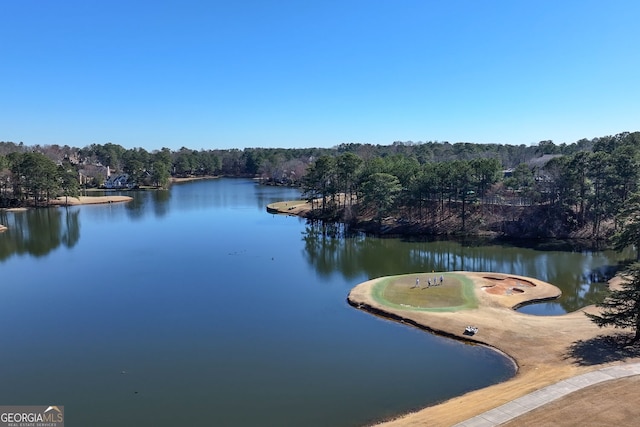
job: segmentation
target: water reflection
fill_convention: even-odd
[[[198,211],[210,208],[235,209],[253,208],[263,212],[267,204],[286,199],[291,200],[301,198],[300,189],[257,185],[255,181],[243,179],[220,178],[222,179],[200,180],[172,184],[173,190],[141,190],[121,192],[93,191],[91,195],[99,196],[106,195],[120,195],[133,197],[132,201],[125,204],[126,215],[130,218],[138,221],[148,215],[153,215],[158,218],[163,217],[174,211]]]
[[[251,208],[264,212],[265,206],[284,197],[294,199],[299,198],[300,190],[260,186],[249,180],[219,179],[214,183],[235,189],[235,191],[212,191],[212,182],[205,180],[181,184],[190,186],[188,191],[154,190],[146,190],[119,192],[93,191],[91,196],[120,195],[133,197],[131,201],[123,203],[74,207],[67,208],[33,209],[22,211],[0,211],[0,224],[8,226],[8,230],[0,235],[0,260],[5,260],[15,253],[37,256],[44,256],[61,245],[73,247],[80,239],[79,224],[80,211],[91,221],[98,219],[113,223],[127,218],[137,223],[143,223],[148,217],[163,218],[174,212],[195,211],[212,208],[227,209],[236,209]]]
[[[169,204],[171,197],[171,192],[168,190],[157,190],[152,192],[153,205],[153,209],[155,216],[159,218],[166,216],[169,212]]]
[[[148,193],[142,192],[143,193],[136,194],[131,201],[125,203],[124,206],[126,214],[131,219],[135,221],[139,221],[143,219],[145,215],[145,207],[147,203]]]
[[[541,248],[497,244],[476,239],[468,242],[448,241],[415,241],[392,238],[378,238],[350,233],[344,226],[309,221],[303,234],[306,260],[322,275],[327,276],[338,273],[347,278],[354,278],[364,274],[369,278],[422,271],[453,271],[460,270],[498,272],[535,277],[558,286],[562,291],[562,297],[555,301],[522,308],[523,312],[534,314],[560,314],[573,311],[602,300],[606,292],[606,280],[614,275],[620,262],[633,256],[631,251],[620,253],[612,251],[591,251],[583,249],[576,251],[557,250],[568,246],[558,246],[558,242],[551,245],[547,242],[541,242]]]
[[[124,207],[124,212],[128,218],[137,221],[141,220],[150,215],[160,218],[165,216],[171,211],[171,203],[172,193],[170,190],[158,189],[152,190],[142,190],[119,192],[121,191],[95,191],[91,192],[91,196],[125,196],[132,197],[131,201],[123,203]],[[111,209],[112,205],[102,206],[102,214],[110,216],[120,214],[120,212],[115,212]]]
[[[25,211],[13,212],[0,211],[0,223],[5,224],[8,228],[5,232],[0,234],[0,260],[4,261],[16,254],[27,254],[37,257],[42,257],[61,246],[72,248],[78,243],[80,236],[79,208],[48,208],[46,209],[33,209]]]

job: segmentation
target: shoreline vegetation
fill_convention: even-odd
[[[184,147],[176,151],[165,148],[150,152],[142,148],[127,149],[117,144],[92,144],[83,148],[55,145],[30,147],[10,142],[0,142],[0,207],[35,206],[58,195],[76,196],[89,188],[137,189],[168,188],[172,183],[217,176],[253,178],[266,185],[298,186],[306,198],[315,202],[307,217],[320,220],[338,220],[367,233],[384,235],[475,236],[588,240],[599,247],[616,233],[622,208],[637,191],[640,174],[640,132],[626,132],[557,145],[551,141],[541,141],[536,145],[487,144],[439,141],[396,141],[389,145],[346,143],[330,148],[282,149],[262,148],[195,150]]]
[[[322,203],[322,199],[315,199],[311,202],[307,200],[297,200],[283,201],[269,204],[266,208],[267,212],[274,214],[296,215],[311,220],[318,220],[348,225],[351,229],[378,236],[421,236],[454,238],[465,237],[517,239],[555,239],[579,242],[588,247],[601,247],[604,242],[600,239],[592,240],[586,227],[571,233],[558,233],[554,235],[540,235],[535,237],[527,233],[518,233],[515,228],[510,228],[507,214],[510,208],[501,213],[494,213],[491,219],[493,223],[502,223],[504,227],[478,227],[471,229],[461,230],[460,218],[452,216],[442,220],[435,226],[429,221],[411,221],[399,214],[389,213],[385,218],[377,219],[363,208],[358,215],[352,215],[350,219],[338,215],[326,216],[318,206]],[[467,222],[473,221],[479,224],[483,223],[481,209],[468,207]],[[611,228],[612,223],[607,222],[602,228],[607,229]],[[352,211],[359,210],[359,206],[354,203]],[[534,227],[534,222],[530,222],[525,227],[530,228]],[[344,198],[344,194],[338,194],[338,199]],[[519,206],[520,211],[527,209]],[[525,224],[521,221],[519,225]]]
[[[551,284],[533,278],[494,273],[468,272],[451,272],[444,275],[463,275],[472,281],[478,304],[477,308],[457,310],[427,310],[409,306],[399,307],[381,299],[379,287],[383,281],[394,281],[397,287],[406,287],[405,292],[419,292],[428,293],[430,289],[412,289],[413,276],[402,284],[402,276],[392,276],[370,280],[353,287],[347,298],[350,305],[373,314],[416,327],[436,334],[471,343],[486,345],[506,355],[517,365],[516,374],[506,381],[465,394],[376,425],[387,427],[402,427],[423,425],[436,426],[452,426],[536,390],[570,377],[599,369],[603,367],[633,361],[640,361],[640,353],[631,350],[627,353],[607,343],[613,339],[612,328],[600,329],[585,316],[584,312],[594,313],[598,308],[591,306],[560,316],[535,316],[519,313],[513,309],[525,303],[560,297],[560,290]],[[478,327],[477,333],[469,334],[465,329],[469,324]],[[610,280],[610,287],[618,286],[619,278]],[[424,272],[418,276],[430,276]]]
[[[64,206],[67,205],[72,206],[94,204],[106,204],[120,202],[127,202],[134,199],[130,196],[68,196],[62,195],[48,201],[46,205],[36,207]],[[216,179],[220,176],[195,176],[191,177],[174,177],[170,178],[170,183],[179,183],[203,180]],[[87,193],[100,192],[115,192],[132,191],[129,189],[117,189],[91,188],[82,190]],[[0,208],[2,210],[10,212],[22,211],[36,206],[21,206],[12,208]],[[153,187],[143,186],[132,190],[156,190],[160,187]],[[0,224],[0,231],[7,228]]]

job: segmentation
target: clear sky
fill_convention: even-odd
[[[162,148],[329,147],[348,142],[386,144],[396,141],[433,141],[528,144],[550,139],[557,143],[640,130],[640,0],[232,0],[0,0],[0,141],[78,146],[108,142],[151,150]]]

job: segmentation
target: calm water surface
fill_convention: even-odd
[[[266,214],[265,207],[269,202],[299,198],[297,190],[256,186],[252,181],[224,179],[176,185],[169,191],[131,193],[136,199],[131,203],[0,213],[0,222],[10,227],[0,238],[0,404],[63,404],[70,425],[127,426],[219,425],[224,426],[359,426],[507,379],[515,373],[510,362],[491,350],[444,339],[358,311],[344,301],[351,287],[376,276],[435,270],[486,270],[532,275],[562,287],[564,298],[538,311],[548,314],[572,310],[603,292],[593,273],[608,271],[616,263],[615,254],[437,242],[416,242],[358,236],[343,237],[338,227],[309,226],[299,218]]]

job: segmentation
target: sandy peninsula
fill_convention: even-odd
[[[117,196],[89,196],[69,197],[61,196],[54,199],[50,201],[50,205],[55,206],[62,206],[66,205],[73,206],[77,205],[98,204],[102,204],[122,202],[127,202],[133,200],[133,198],[129,196]]]
[[[218,176],[212,176],[206,175],[208,176],[202,176],[180,177],[171,177],[169,180],[170,183],[180,183],[194,181],[203,180],[216,179],[220,177]]]
[[[266,208],[268,212],[276,214],[282,214],[304,216],[304,214],[311,210],[311,204],[305,200],[294,200],[290,201],[285,201],[268,204]]]
[[[513,308],[530,301],[550,299],[560,295],[560,290],[551,284],[532,278],[504,274],[471,272],[451,272],[443,275],[462,276],[471,282],[476,303],[451,310],[437,310],[420,307],[418,298],[418,307],[407,306],[393,301],[391,297],[401,291],[409,295],[418,275],[423,285],[429,278],[435,280],[437,273],[374,279],[356,286],[348,296],[349,303],[355,307],[430,331],[457,339],[471,341],[487,345],[510,356],[518,368],[516,375],[511,379],[484,389],[474,391],[431,407],[379,424],[383,426],[451,426],[531,392],[569,377],[599,369],[609,365],[640,361],[639,350],[621,349],[611,344],[610,337],[617,332],[612,329],[600,329],[582,313],[597,310],[592,306],[561,316],[534,316],[516,312]],[[391,301],[385,299],[381,287],[384,283],[393,283],[395,293],[389,292]],[[479,330],[472,335],[464,331],[467,326],[475,326]],[[427,300],[431,288],[414,290],[422,293]],[[625,405],[624,400],[617,399],[617,406]],[[636,399],[627,399],[635,408]],[[597,386],[607,389],[607,384]],[[443,287],[450,281],[445,279]]]
[[[133,198],[128,196],[87,196],[71,197],[61,196],[49,201],[49,206],[70,206],[94,204],[103,204],[123,202],[127,202],[133,200]],[[18,208],[13,208],[3,209],[9,212],[17,212],[29,209],[25,207],[20,207]],[[0,224],[0,232],[7,230],[6,226]]]

